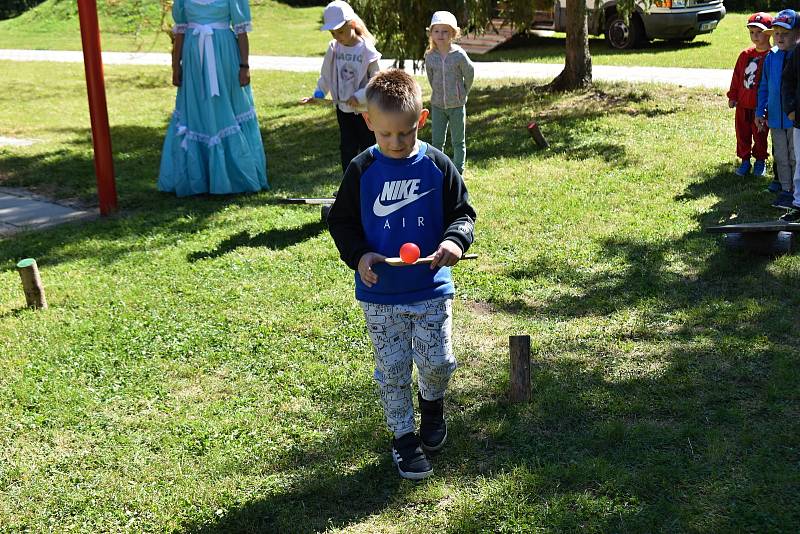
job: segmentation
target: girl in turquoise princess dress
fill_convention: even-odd
[[[173,82],[178,88],[175,107],[164,142],[158,182],[159,190],[185,196],[207,193],[222,194],[259,191],[268,188],[265,154],[256,116],[250,83],[248,33],[252,29],[248,0],[175,0],[173,6],[174,29],[173,64]]]

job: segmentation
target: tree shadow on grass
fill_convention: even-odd
[[[566,318],[595,315],[601,316],[621,310],[638,308],[644,301],[655,300],[667,302],[663,309],[672,310],[688,307],[704,296],[727,300],[739,300],[745,294],[758,298],[785,289],[793,280],[779,278],[768,269],[772,258],[726,250],[716,236],[705,233],[706,227],[737,221],[744,222],[775,219],[774,209],[769,207],[761,185],[748,178],[734,175],[728,165],[720,165],[709,174],[701,176],[674,200],[678,202],[692,201],[711,195],[717,199],[711,208],[695,216],[698,228],[675,239],[655,242],[626,238],[609,237],[598,241],[602,263],[623,266],[617,269],[595,272],[578,271],[571,265],[545,257],[538,257],[508,271],[507,276],[517,280],[534,280],[538,278],[563,281],[578,290],[549,303],[531,304],[519,298],[499,298],[491,303],[512,313],[562,317]],[[676,255],[697,273],[687,276],[670,271],[670,265]],[[765,305],[780,307],[779,300]]]
[[[328,529],[355,523],[388,507],[409,484],[401,481],[387,451],[389,439],[384,427],[373,383],[368,376],[354,381],[331,384],[325,391],[326,398],[337,399],[339,402],[320,402],[318,409],[330,423],[323,436],[299,446],[289,446],[264,475],[284,481],[266,494],[227,511],[224,516],[184,524],[182,531],[195,533],[240,532],[258,533],[277,532],[322,532]],[[253,461],[247,460],[242,463],[252,470]]]
[[[254,533],[283,532],[323,532],[329,529],[353,524],[370,515],[382,511],[393,499],[402,484],[388,456],[384,456],[382,461],[362,467],[353,472],[338,471],[333,468],[325,469],[318,465],[306,475],[291,484],[291,490],[276,496],[252,502],[212,524],[200,525],[186,525],[184,531],[201,534],[229,532]]]
[[[268,159],[268,168],[271,190],[254,194],[176,198],[173,194],[157,192],[156,183],[166,123],[163,128],[126,125],[111,127],[120,215],[88,222],[17,234],[13,238],[0,240],[0,253],[9,260],[8,268],[14,267],[10,259],[31,256],[41,258],[42,266],[91,257],[108,264],[141,246],[135,242],[143,236],[158,235],[156,246],[169,247],[176,239],[205,230],[220,210],[236,207],[257,207],[269,205],[278,195],[315,196],[328,195],[338,187],[340,180],[335,120],[284,124],[270,129],[262,124]],[[90,131],[87,127],[60,131],[68,140],[65,147],[46,152],[12,153],[0,155],[0,173],[4,185],[27,188],[46,196],[75,200],[84,205],[94,205],[96,192]],[[270,210],[281,211],[296,208],[276,205]],[[314,139],[316,150],[308,150],[309,139]],[[275,233],[269,239],[280,237]]]
[[[791,271],[774,271],[770,258],[750,257],[721,249],[702,229],[739,213],[751,220],[765,219],[768,212],[759,183],[744,184],[723,165],[691,184],[677,200],[688,201],[714,195],[718,199],[711,209],[695,216],[701,229],[676,238],[657,242],[616,237],[600,240],[600,264],[622,267],[600,273],[579,271],[564,261],[544,258],[507,272],[512,279],[551,279],[575,289],[539,305],[517,298],[493,299],[496,312],[510,317],[565,321],[618,317],[602,334],[556,335],[534,349],[534,403],[517,408],[489,398],[483,411],[463,422],[473,439],[478,439],[475,462],[486,464],[494,489],[483,499],[448,516],[451,532],[489,530],[502,523],[535,527],[546,524],[558,530],[573,531],[590,524],[597,531],[745,531],[753,529],[789,533],[800,518],[793,496],[800,482],[797,449],[800,375],[792,371],[800,362],[800,347],[796,335],[800,277]],[[508,391],[508,374],[489,369],[493,391]],[[671,268],[676,257],[694,268],[697,274],[679,274]],[[577,499],[573,495],[590,495],[589,501]],[[473,396],[468,404],[481,404]]]
[[[534,400],[530,405],[513,406],[487,397],[470,400],[482,409],[473,417],[464,418],[460,432],[454,432],[458,454],[449,454],[443,467],[448,476],[468,486],[478,473],[488,487],[474,503],[456,508],[447,516],[448,532],[478,532],[494,530],[501,524],[533,529],[546,525],[556,531],[633,532],[676,531],[743,531],[762,528],[788,532],[799,516],[793,500],[798,474],[792,437],[800,427],[793,417],[798,379],[790,371],[798,360],[788,347],[750,345],[759,334],[714,334],[714,341],[727,344],[702,347],[692,335],[667,336],[647,347],[649,353],[630,354],[616,346],[596,343],[597,358],[584,364],[570,357],[587,351],[585,343],[560,342],[558,358],[534,354],[533,381]],[[486,388],[489,392],[508,391],[506,375],[493,371]],[[736,319],[731,317],[717,325],[735,330]]]
[[[517,158],[521,155],[535,153],[540,160],[564,156],[575,161],[597,157],[622,164],[628,160],[624,144],[606,133],[596,131],[595,119],[604,118],[610,115],[631,116],[641,115],[650,118],[677,113],[678,107],[665,107],[655,102],[651,104],[652,96],[645,90],[612,88],[606,91],[597,88],[565,96],[546,92],[528,83],[497,87],[479,87],[472,90],[467,107],[468,116],[469,160],[478,166],[497,157],[510,157]],[[551,147],[545,151],[539,150],[527,132],[527,125],[533,119],[537,120]],[[476,136],[469,132],[480,132]]]
[[[697,317],[704,329],[660,333],[640,342],[640,350],[632,352],[604,340],[557,339],[557,353],[534,354],[532,377],[533,402],[514,406],[505,401],[509,375],[496,364],[472,372],[482,374],[480,384],[454,391],[448,397],[450,436],[447,448],[433,459],[437,479],[452,490],[441,497],[405,498],[415,485],[400,481],[386,451],[386,443],[364,428],[348,433],[348,422],[341,418],[327,449],[321,444],[281,464],[272,475],[294,474],[285,488],[226,512],[225,517],[183,527],[186,532],[321,532],[338,528],[353,528],[377,513],[390,517],[412,508],[423,514],[438,514],[434,526],[446,532],[486,532],[512,525],[522,532],[546,527],[563,532],[586,530],[597,532],[712,531],[785,530],[799,516],[794,501],[798,457],[792,443],[800,427],[795,417],[799,379],[793,371],[799,360],[791,347],[760,343],[761,331],[741,328],[741,318],[734,314]],[[380,453],[380,459],[354,469],[338,468],[329,451],[345,446],[354,459],[369,451]],[[477,497],[469,505],[451,499],[462,490]],[[579,359],[588,351],[596,351],[597,358]],[[503,355],[482,354],[486,357],[503,361]]]
[[[213,251],[200,251],[189,254],[186,258],[192,263],[200,260],[217,258],[241,247],[263,247],[273,250],[281,250],[318,236],[327,229],[327,225],[321,221],[312,223],[307,223],[299,227],[283,229],[274,229],[254,235],[247,232],[239,232],[221,242]]]

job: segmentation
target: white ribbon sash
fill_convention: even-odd
[[[211,96],[219,96],[219,88],[215,54],[213,43],[213,35],[215,29],[230,29],[230,24],[225,22],[217,22],[207,24],[189,23],[188,27],[193,30],[193,35],[199,36],[198,49],[201,69],[206,58],[208,61],[208,75],[211,92]]]

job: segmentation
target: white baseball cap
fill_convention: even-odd
[[[454,31],[458,29],[458,23],[456,17],[451,13],[447,11],[438,11],[433,14],[431,21],[430,26],[431,27],[438,24],[450,26]]]
[[[347,22],[354,19],[356,15],[353,9],[348,3],[341,0],[334,0],[327,5],[324,10],[322,31],[328,31],[335,30],[341,27]]]

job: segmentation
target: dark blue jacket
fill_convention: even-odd
[[[778,129],[785,129],[792,128],[793,124],[782,110],[781,95],[781,89],[782,73],[788,52],[780,50],[777,46],[772,48],[765,58],[762,70],[761,79],[758,90],[758,101],[756,109],[756,117],[767,117],[769,128]]]
[[[794,128],[800,128],[800,115],[798,105],[800,102],[800,76],[800,56],[796,48],[788,54],[785,60],[785,65],[782,73],[781,88],[782,108],[784,112],[788,114],[794,111],[795,115]]]

